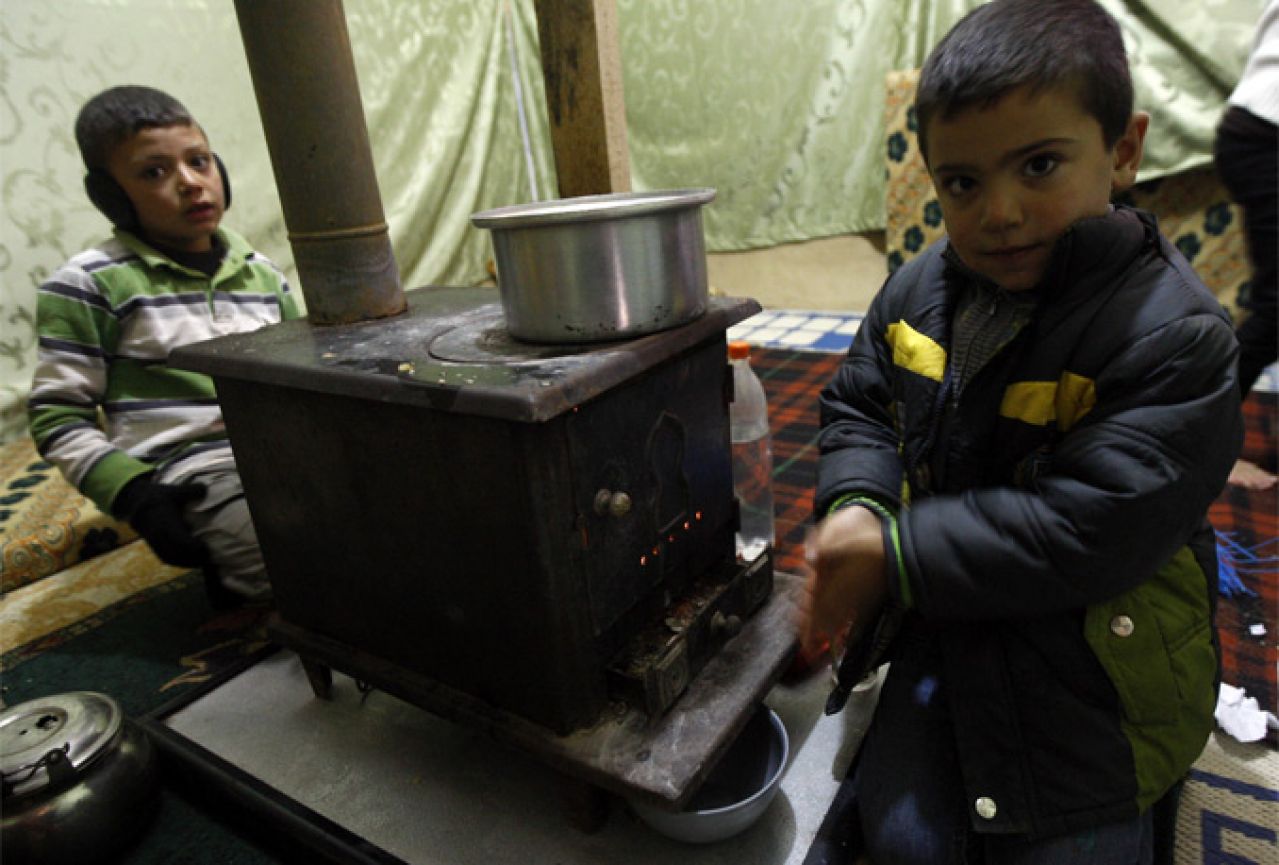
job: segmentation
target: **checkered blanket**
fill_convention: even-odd
[[[1247,691],[1263,707],[1279,714],[1279,688],[1277,682],[1279,619],[1279,490],[1256,492],[1229,485],[1210,509],[1209,517],[1218,535],[1221,592],[1217,621],[1223,652],[1223,680]],[[1279,394],[1253,391],[1244,404],[1245,430],[1243,457],[1274,471],[1279,423]]]
[[[1274,639],[1279,635],[1279,521],[1276,492],[1257,493],[1229,486],[1210,510],[1210,520],[1218,533],[1222,575],[1218,622],[1223,650],[1223,680],[1244,689],[1272,712],[1277,707],[1276,664],[1279,660]],[[778,569],[795,573],[801,563],[805,530],[812,522],[812,499],[816,477],[818,423],[817,398],[820,390],[834,375],[842,355],[773,348],[755,348],[751,359],[768,395],[773,436],[776,521],[776,561]],[[1273,469],[1279,412],[1279,395],[1254,392],[1245,403],[1245,457]]]

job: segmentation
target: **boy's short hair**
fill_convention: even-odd
[[[927,160],[926,128],[934,117],[951,118],[956,112],[975,106],[990,106],[1013,89],[1028,86],[1034,91],[1064,85],[1077,87],[1082,107],[1101,124],[1105,147],[1111,147],[1122,135],[1133,113],[1133,87],[1121,31],[1113,17],[1094,0],[993,0],[967,14],[936,46],[924,64],[917,89],[915,107],[920,148]]]
[[[181,102],[164,92],[150,87],[138,85],[122,85],[107,89],[90,99],[80,110],[74,128],[76,141],[86,168],[90,170],[105,170],[110,153],[119,144],[144,129],[180,125],[196,125],[194,118]]]

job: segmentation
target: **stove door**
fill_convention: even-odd
[[[567,425],[581,544],[585,551],[590,609],[596,635],[607,632],[629,613],[659,612],[697,575],[734,557],[732,491],[725,379],[727,368],[723,338],[714,339],[659,366],[639,378],[578,408],[571,416]]]

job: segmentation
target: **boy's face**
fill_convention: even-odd
[[[1100,122],[1084,110],[1072,88],[1059,87],[1032,92],[1027,87],[1011,91],[990,107],[978,106],[960,110],[952,118],[934,117],[928,129],[928,164],[943,212],[950,244],[965,264],[1010,292],[1033,288],[1043,278],[1054,244],[1076,220],[1107,214],[1112,192],[1124,190],[1134,182],[1149,118],[1143,112],[1134,115],[1121,139],[1111,148],[1105,147]]]
[[[108,172],[123,188],[136,210],[143,234],[157,243],[184,251],[197,252],[210,250],[213,236],[223,215],[225,198],[221,177],[203,131],[196,125],[172,125],[141,130],[112,151],[107,164]]]

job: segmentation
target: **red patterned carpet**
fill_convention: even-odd
[[[1276,637],[1279,633],[1279,502],[1275,489],[1261,494],[1229,486],[1210,510],[1210,520],[1219,534],[1223,577],[1218,623],[1223,648],[1223,681],[1246,689],[1264,707],[1279,708],[1279,690],[1276,686]],[[817,396],[842,361],[842,355],[780,349],[756,348],[751,358],[768,394],[773,435],[777,538],[776,562],[780,570],[794,572],[800,564],[805,529],[810,523],[817,454]],[[1253,393],[1244,405],[1246,428],[1245,457],[1274,470],[1279,403],[1275,393]]]
[[[1277,682],[1279,620],[1279,490],[1255,492],[1229,485],[1211,508],[1209,517],[1219,536],[1219,558],[1222,568],[1222,592],[1218,613],[1218,629],[1223,648],[1223,680],[1244,689],[1272,712],[1279,712],[1279,688]],[[1279,394],[1254,392],[1244,403],[1245,427],[1244,457],[1272,471],[1276,469],[1277,437],[1279,422]]]

